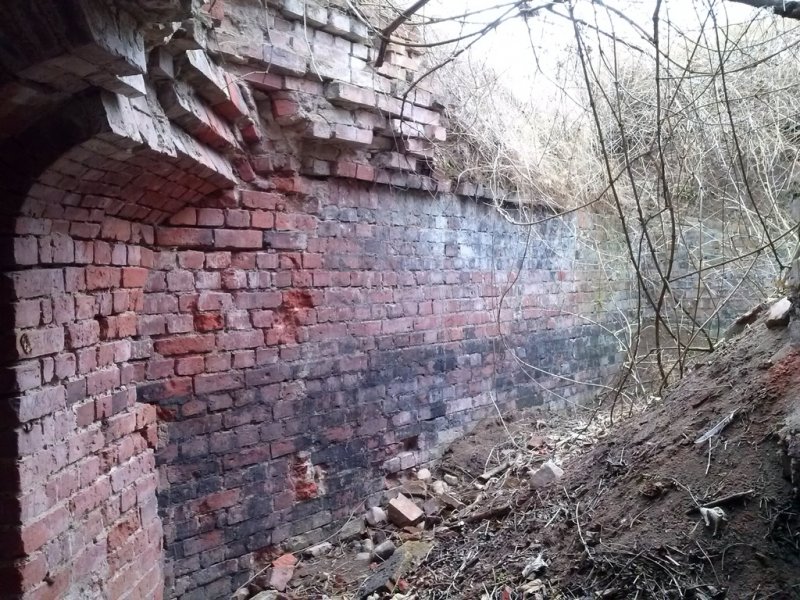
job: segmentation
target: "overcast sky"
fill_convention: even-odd
[[[532,82],[531,78],[535,71],[531,46],[535,47],[543,71],[560,58],[558,49],[573,41],[573,28],[567,20],[540,10],[527,24],[524,19],[517,17],[506,22],[475,45],[474,54],[483,58],[502,76],[505,83],[519,95],[533,94],[539,86],[538,78]],[[509,10],[509,0],[435,0],[423,9],[423,15],[430,17],[454,17],[480,9],[487,9],[502,4],[500,8],[464,19],[454,20],[443,26],[441,35],[451,37],[477,30]],[[668,19],[684,32],[698,27],[709,10],[707,0],[662,0],[660,17],[664,22]],[[618,9],[648,32],[652,32],[652,16],[656,4],[655,0],[607,0],[608,6]],[[726,1],[717,3],[716,13],[719,23],[749,21],[756,14],[756,10],[741,4]],[[596,23],[605,31],[612,31],[606,11],[586,0],[577,3],[576,14],[587,22]],[[620,17],[613,17],[613,32],[622,39],[638,40],[638,35]],[[546,4],[544,0],[531,0],[530,7]]]

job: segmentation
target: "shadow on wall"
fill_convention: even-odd
[[[161,521],[157,515],[155,449],[157,440],[155,407],[137,403],[134,382],[141,379],[137,361],[147,357],[149,343],[138,338],[138,312],[142,311],[147,271],[154,263],[154,223],[232,182],[228,177],[175,152],[164,154],[117,127],[114,97],[97,94],[78,99],[27,131],[18,141],[7,141],[2,151],[4,189],[2,252],[3,264],[1,317],[11,335],[4,338],[2,453],[4,481],[14,483],[2,491],[0,570],[4,593],[54,597],[121,597],[124,592],[155,599],[163,594]]]

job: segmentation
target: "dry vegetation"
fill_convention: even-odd
[[[634,5],[579,1],[532,6],[530,2],[477,3],[420,11],[409,18],[391,41],[405,44],[410,34],[428,44],[429,69],[421,82],[447,97],[450,138],[437,155],[437,167],[455,179],[482,184],[497,200],[498,211],[511,199],[522,208],[514,217],[523,223],[534,218],[525,208],[545,206],[559,214],[586,209],[598,218],[614,215],[607,237],[620,241],[617,255],[584,238],[584,258],[612,271],[623,265],[634,274],[642,303],[637,315],[624,319],[617,336],[628,351],[628,370],[618,384],[659,393],[665,384],[682,375],[690,358],[715,348],[732,316],[762,299],[782,292],[797,239],[796,220],[789,215],[795,198],[800,196],[796,160],[800,144],[800,30],[796,22],[755,10],[727,12],[734,4],[717,0],[638,3]],[[503,35],[504,22],[523,21],[527,39],[517,60],[528,66],[527,88],[498,75],[486,59],[487,45],[480,40],[495,30],[495,44]],[[376,30],[402,13],[392,2],[364,2],[359,5],[376,16]]]

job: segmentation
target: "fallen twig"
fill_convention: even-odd
[[[494,477],[508,469],[511,464],[507,461],[506,461],[496,467],[485,472],[478,477],[479,480],[486,482],[493,477]]]
[[[737,408],[719,422],[694,442],[697,445],[704,443],[714,436],[722,432],[733,420],[740,410]]]
[[[511,505],[504,505],[502,506],[482,511],[475,513],[464,518],[467,523],[473,523],[489,519],[504,517],[511,512]]]
[[[753,496],[756,492],[752,489],[746,491],[733,493],[701,505],[687,509],[686,513],[687,515],[700,510],[700,508],[711,508],[718,507],[733,501]]]

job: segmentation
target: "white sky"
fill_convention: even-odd
[[[547,70],[547,61],[559,61],[558,49],[565,44],[572,43],[574,36],[571,24],[567,20],[541,10],[530,22],[530,36],[524,19],[516,17],[501,25],[493,32],[483,37],[474,47],[475,55],[485,58],[507,85],[517,94],[524,97],[534,94],[540,83],[531,81],[533,58],[531,43],[535,48],[543,70]],[[684,32],[698,27],[708,11],[708,0],[663,0],[660,15],[662,21],[670,20]],[[434,0],[420,12],[427,17],[452,17],[477,10],[490,8],[502,4],[508,5],[511,0]],[[605,0],[609,7],[618,9],[648,32],[653,32],[652,16],[657,0]],[[443,36],[454,37],[479,29],[509,9],[505,7],[470,17],[464,25],[452,21],[442,26]],[[716,1],[716,15],[720,23],[748,22],[757,13],[756,9],[738,3]],[[577,3],[576,13],[578,18],[593,23],[600,23],[604,30],[611,31],[607,14],[602,8],[587,0]],[[633,29],[619,17],[613,15],[613,27],[617,37],[641,43]],[[546,4],[546,0],[531,0],[530,7]]]

